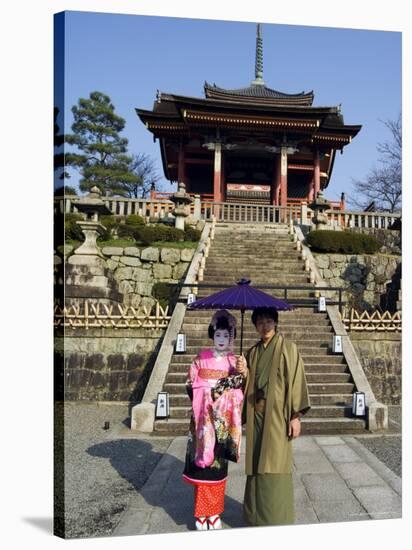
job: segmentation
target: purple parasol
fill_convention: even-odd
[[[235,286],[228,288],[206,297],[197,300],[188,306],[188,309],[239,309],[241,312],[241,334],[240,353],[242,353],[243,345],[243,329],[244,311],[261,307],[271,307],[277,310],[292,310],[293,306],[282,300],[271,296],[260,290],[250,286],[250,280],[242,278]]]

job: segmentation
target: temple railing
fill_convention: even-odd
[[[227,222],[264,223],[287,223],[291,221],[300,224],[311,224],[315,213],[304,204],[293,204],[286,206],[280,206],[256,204],[250,204],[231,202],[215,202],[211,200],[202,200],[198,202],[194,201],[189,205],[190,214],[199,217],[204,220],[209,221],[215,217],[217,221]],[[113,214],[120,216],[134,214],[149,218],[161,218],[173,216],[174,203],[167,199],[141,199],[117,197],[103,197],[104,202]],[[380,228],[385,229],[402,216],[398,213],[382,212],[368,212],[331,209],[326,212],[328,216],[330,226],[365,228]],[[77,212],[76,203],[81,197],[73,195],[67,195],[63,197],[55,197],[55,210],[62,213]]]
[[[201,218],[208,221],[216,217],[216,221],[226,222],[251,223],[286,223],[298,219],[298,215],[300,210],[300,206],[282,206],[264,205],[256,204],[250,205],[242,203],[225,202],[201,201]]]
[[[157,200],[116,197],[102,197],[106,205],[114,215],[125,215],[136,214],[145,217],[157,217],[162,218],[169,215],[171,216],[174,208],[174,203],[166,199],[155,199]],[[75,195],[66,195],[63,197],[55,197],[55,211],[62,213],[70,213],[77,212],[76,203],[82,198]]]

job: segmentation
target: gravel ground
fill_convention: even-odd
[[[128,416],[128,405],[67,403],[65,407],[65,538],[75,538],[109,536],[115,527],[133,492],[141,488],[170,444],[171,439],[143,439],[129,436],[119,437],[119,432],[125,428],[125,420]],[[103,430],[104,421],[110,421],[110,430]]]
[[[401,430],[402,424],[401,411],[401,407],[389,406],[389,427],[392,435],[372,436],[357,437],[357,439],[382,462],[396,474],[400,477],[402,476],[402,445]]]

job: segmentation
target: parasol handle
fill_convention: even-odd
[[[244,314],[245,310],[243,309],[241,309],[241,331],[240,348],[240,355],[242,355],[243,349],[243,332],[244,318]]]

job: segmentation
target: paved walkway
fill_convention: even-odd
[[[325,436],[319,437],[303,436],[294,441],[294,479],[296,523],[301,524],[395,518],[401,517],[401,480],[352,436]],[[139,493],[133,495],[114,532],[114,536],[154,533],[183,532],[193,529],[193,488],[182,481],[182,472],[187,438],[178,436],[173,441],[148,480]],[[230,463],[223,519],[224,528],[244,527],[242,516],[242,503],[245,480],[244,469],[244,453],[239,464]]]

